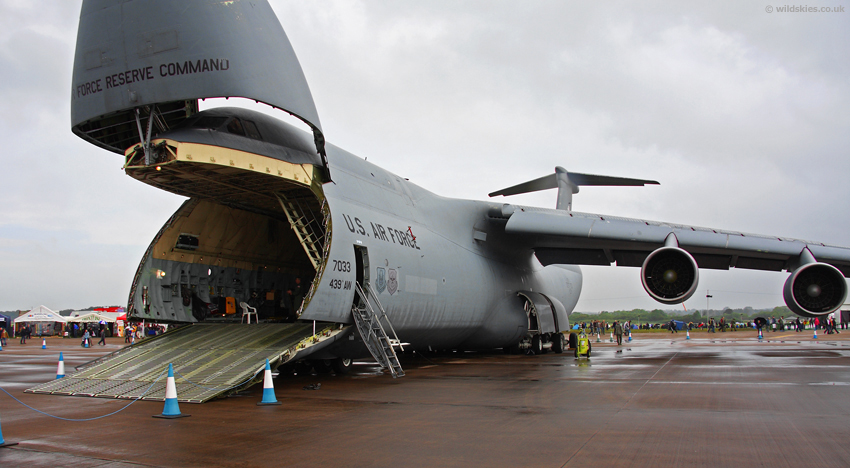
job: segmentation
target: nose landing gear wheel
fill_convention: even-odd
[[[349,358],[337,358],[332,361],[332,367],[334,371],[337,375],[345,375],[351,372],[353,361]]]
[[[300,361],[295,363],[293,367],[295,374],[299,376],[303,376],[310,375],[313,368],[312,363],[305,361]]]
[[[333,364],[331,360],[327,359],[322,359],[313,361],[313,367],[315,371],[319,374],[329,374],[333,370],[332,366]]]

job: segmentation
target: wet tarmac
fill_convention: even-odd
[[[68,374],[75,366],[120,347],[119,338],[103,348],[81,349],[76,340],[49,339],[46,351],[36,339],[24,346],[12,340],[0,353],[0,387],[32,408],[67,419],[87,419],[122,410],[106,418],[82,422],[54,419],[27,408],[0,391],[0,429],[5,440],[19,445],[0,449],[0,467],[249,466],[493,466],[571,467],[598,466],[704,467],[709,466],[850,467],[850,330],[839,335],[821,335],[815,342],[810,333],[770,332],[760,343],[751,332],[693,334],[690,341],[681,334],[634,334],[634,341],[619,347],[606,340],[594,344],[591,359],[575,359],[572,354],[519,356],[496,353],[457,353],[405,356],[402,360],[407,376],[395,380],[367,363],[358,364],[353,375],[282,376],[274,381],[279,406],[255,406],[262,397],[261,384],[237,396],[199,405],[180,404],[180,411],[192,417],[173,420],[151,418],[164,410],[161,402],[138,401],[122,411],[129,401],[25,394],[30,385],[55,378],[58,353],[63,351]],[[318,390],[303,389],[320,382]]]

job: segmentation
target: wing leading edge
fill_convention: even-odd
[[[673,232],[678,240],[678,246],[692,254],[698,261],[700,268],[727,269],[731,267],[775,271],[795,269],[795,260],[807,246],[818,261],[829,263],[841,270],[845,277],[850,277],[850,248],[836,246],[801,240],[674,224],[585,213],[523,208],[514,212],[510,217],[505,228],[506,233],[527,237],[537,252],[543,264],[560,263],[596,265],[641,266],[646,255],[665,244],[666,237]]]

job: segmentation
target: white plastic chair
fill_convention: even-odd
[[[248,305],[246,302],[240,302],[240,307],[242,308],[243,312],[242,316],[241,323],[243,323],[246,315],[248,319],[248,324],[250,324],[250,315],[254,315],[256,324],[258,321],[257,309]]]

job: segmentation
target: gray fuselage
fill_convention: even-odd
[[[144,161],[138,146],[127,150],[127,174],[152,185],[191,198],[161,229],[143,258],[130,293],[130,315],[135,318],[178,323],[234,319],[242,302],[257,307],[269,320],[288,313],[290,319],[351,324],[357,283],[372,291],[401,340],[420,348],[494,348],[514,345],[533,336],[568,331],[568,316],[578,300],[583,280],[578,266],[540,265],[527,239],[505,235],[501,203],[443,198],[331,144],[326,149],[332,182],[321,172],[308,134],[263,114],[239,109],[216,109],[200,113],[185,126],[158,136],[153,145],[159,152]],[[295,277],[303,279],[301,287],[293,283]]]

